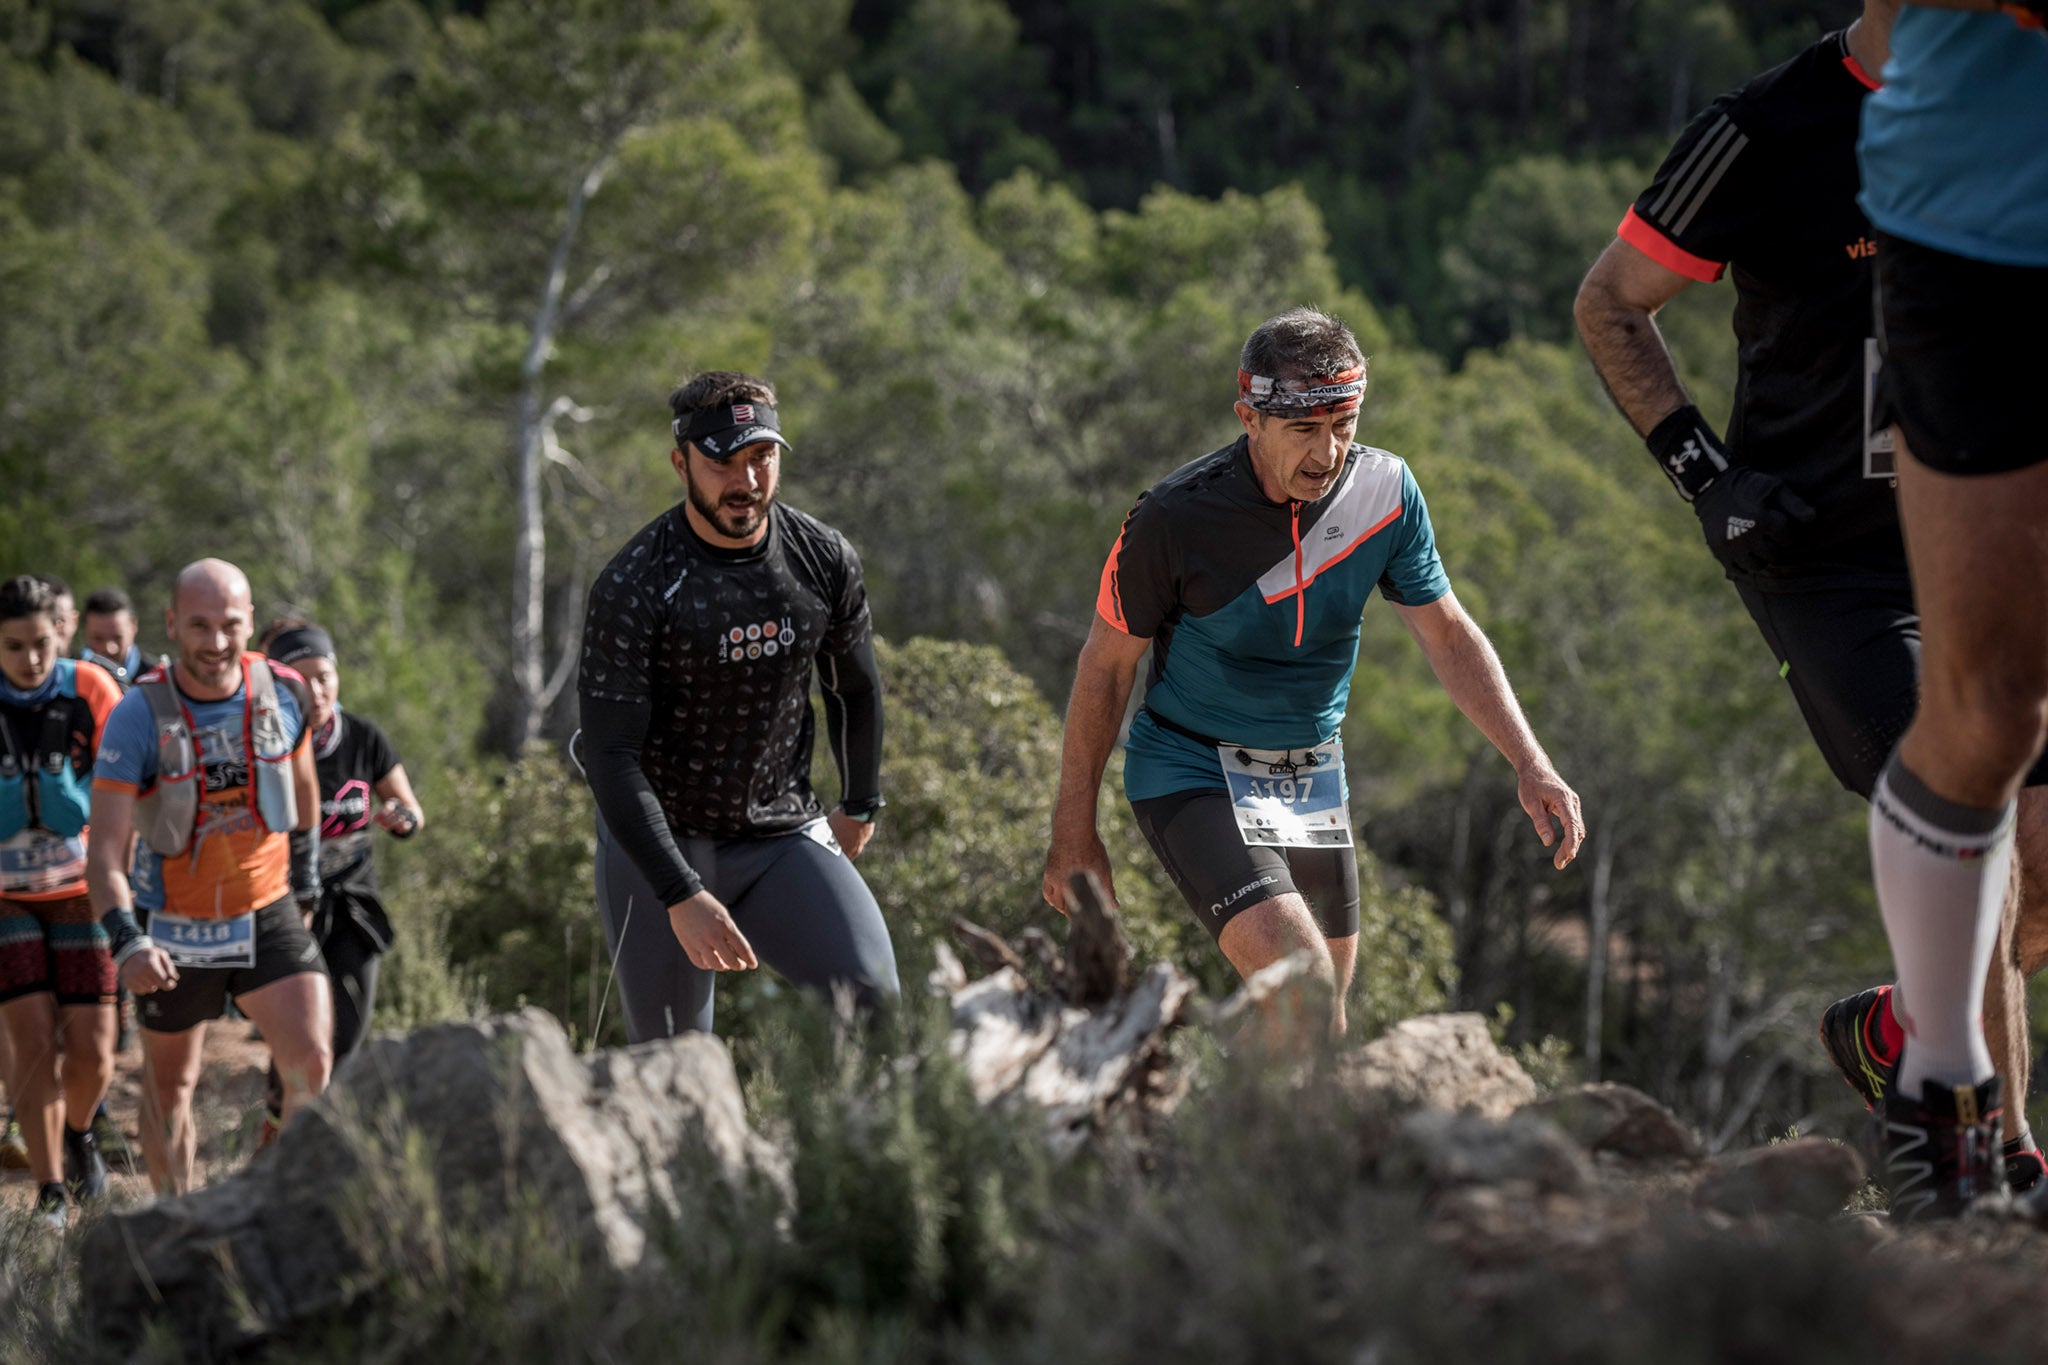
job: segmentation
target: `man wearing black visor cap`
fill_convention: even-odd
[[[844,987],[869,1006],[899,992],[893,950],[879,907],[850,861],[864,850],[880,807],[881,696],[859,559],[839,532],[776,500],[784,450],[773,385],[748,375],[714,370],[694,377],[671,394],[672,463],[686,498],[635,535],[601,572],[590,593],[579,679],[584,761],[599,812],[597,894],[632,1042],[712,1027],[715,973],[769,965],[798,986],[824,991]],[[824,694],[827,730],[846,799],[827,814],[808,779],[814,733],[809,688],[814,671]]]

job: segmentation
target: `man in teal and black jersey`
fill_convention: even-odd
[[[1858,203],[1857,124],[1884,67],[1898,0],[1868,0],[1857,20],[1711,103],[1685,130],[1584,281],[1575,307],[1580,333],[1609,391],[1700,521],[1704,538],[1754,619],[1828,765],[1844,787],[1867,800],[1914,712],[1919,693],[1921,623],[1900,530],[1892,433],[1872,405],[1879,375],[1877,330],[1870,305],[1880,237]],[[2048,960],[2048,796],[2037,786],[2021,803],[2024,894],[1988,974],[1986,1020],[2000,1068],[2022,1093],[2030,1067],[2024,978]],[[1687,397],[1653,316],[1682,290],[1726,275],[1736,287],[1737,391],[1725,442]],[[1889,983],[1840,1001],[1823,1013],[1821,1036],[1829,1055],[1872,1110],[1881,1109],[1893,1084],[1904,1036]],[[2044,1167],[2023,1118],[2008,1131],[2007,1170],[2016,1187],[2034,1184]],[[2048,764],[2038,764],[2028,782],[2048,784]]]
[[[1392,604],[1456,704],[1514,765],[1520,801],[1560,869],[1575,857],[1584,836],[1578,801],[1534,738],[1489,642],[1452,595],[1417,481],[1399,457],[1353,443],[1367,366],[1353,334],[1336,319],[1304,307],[1272,319],[1253,332],[1242,352],[1236,410],[1244,435],[1168,476],[1138,499],[1103,570],[1096,611],[1066,716],[1060,788],[1043,887],[1046,902],[1064,913],[1068,877],[1085,869],[1110,886],[1110,867],[1094,821],[1099,785],[1144,656],[1152,656],[1146,700],[1130,727],[1125,786],[1139,825],[1193,911],[1243,977],[1304,950],[1335,995],[1334,1029],[1342,1031],[1358,931],[1358,885],[1339,731],[1359,646],[1361,614],[1375,589]]]

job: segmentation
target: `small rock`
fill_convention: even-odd
[[[1436,1190],[1475,1185],[1529,1184],[1541,1192],[1577,1195],[1590,1188],[1594,1178],[1591,1163],[1582,1150],[1553,1123],[1519,1114],[1501,1122],[1474,1113],[1423,1109],[1404,1118],[1394,1146],[1381,1163],[1381,1177],[1394,1181],[1418,1181]]]
[[[1703,1152],[1697,1136],[1669,1110],[1643,1093],[1625,1085],[1602,1083],[1579,1086],[1529,1104],[1525,1112],[1554,1121],[1589,1151],[1640,1161],[1699,1159]]]
[[[1812,1220],[1828,1219],[1841,1212],[1846,1201],[1865,1181],[1864,1163],[1852,1148],[1814,1136],[1739,1152],[1718,1159],[1693,1193],[1696,1206],[1736,1216],[1792,1216]]]
[[[1517,1062],[1495,1046],[1483,1017],[1475,1013],[1424,1015],[1405,1020],[1346,1060],[1338,1075],[1339,1084],[1355,1094],[1367,1094],[1402,1109],[1473,1110],[1490,1119],[1505,1119],[1535,1098],[1537,1086]]]

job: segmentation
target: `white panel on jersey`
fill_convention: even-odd
[[[1397,456],[1374,448],[1365,448],[1333,496],[1332,504],[1302,538],[1300,580],[1304,586],[1322,572],[1335,565],[1397,519],[1402,511],[1403,463]],[[1284,558],[1260,577],[1257,585],[1266,602],[1275,603],[1294,593],[1297,581],[1292,546]]]

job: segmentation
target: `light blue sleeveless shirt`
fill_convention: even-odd
[[[1864,103],[1860,151],[1863,185],[1860,201],[1872,223],[1887,233],[1944,252],[2002,265],[2048,267],[2048,32],[2020,29],[2009,15],[1941,11],[1907,5],[1893,31],[1883,86]]]

